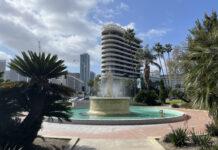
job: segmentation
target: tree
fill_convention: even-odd
[[[130,47],[132,55],[134,54],[132,47],[132,43],[130,42],[134,42],[135,38],[135,36],[134,29],[129,29],[129,28],[124,32],[123,37],[128,43]],[[133,73],[135,70],[134,66],[131,67],[133,67],[132,69]],[[132,58],[132,63],[133,61],[133,56]]]
[[[94,80],[90,79],[89,79],[87,83],[90,88],[90,96],[92,93],[92,89],[94,85]]]
[[[195,27],[190,30],[190,34],[187,39],[188,39],[188,49],[184,58],[184,70],[185,88],[189,91],[188,95],[191,99],[193,101],[193,105],[197,107],[209,109],[209,113],[218,127],[218,71],[217,73],[218,67],[218,44],[217,46],[218,40],[218,25],[217,14],[213,11],[211,17],[205,14],[204,19],[201,23],[198,19],[195,24]]]
[[[164,74],[163,67],[161,61],[161,59],[160,59],[162,56],[163,51],[163,47],[159,42],[155,44],[152,49],[156,52],[159,59],[159,63],[161,68],[160,67],[160,72],[162,69],[163,76]]]
[[[159,95],[159,101],[160,99],[162,106],[165,102],[165,94],[164,96],[165,92],[164,82],[161,78],[160,82],[160,86]]]
[[[9,68],[16,71],[19,74],[30,78],[30,81],[27,83],[23,83],[22,86],[11,85],[8,83],[3,87],[11,91],[20,91],[17,93],[12,94],[10,93],[6,94],[5,98],[6,97],[13,95],[15,100],[22,106],[25,111],[28,111],[28,114],[22,122],[17,133],[17,143],[22,146],[26,149],[30,149],[30,146],[36,137],[38,132],[41,127],[42,122],[45,116],[52,117],[54,116],[68,121],[71,115],[70,110],[66,102],[60,101],[65,97],[71,96],[72,92],[70,88],[65,87],[61,85],[53,84],[48,81],[52,78],[57,78],[67,73],[65,64],[63,60],[58,59],[57,55],[53,55],[49,54],[32,52],[33,51],[28,51],[28,53],[22,51],[22,57],[18,56],[11,60],[9,64]],[[24,95],[21,97],[16,95],[22,94]]]
[[[94,88],[94,95],[98,95],[97,94],[99,90],[99,89],[100,75],[97,75],[94,80],[94,86],[93,84]]]
[[[172,50],[172,45],[170,44],[166,44],[163,51],[162,52],[162,56],[163,56],[166,69],[166,73],[168,80],[168,84],[171,88],[170,83],[171,83],[173,82],[169,80],[172,80],[170,79],[167,65],[164,55],[164,52],[167,52],[168,54],[168,58],[170,61],[170,54],[169,54]]]
[[[144,48],[144,50],[140,49],[138,49],[135,56],[138,61],[139,59],[139,66],[138,64],[137,68],[141,68],[139,67],[144,66],[144,82],[148,90],[149,90],[149,86],[150,72],[150,65],[154,65],[158,67],[159,69],[161,68],[160,65],[155,62],[156,58],[156,56],[152,54],[152,52],[153,51],[149,50],[149,45],[146,45]]]
[[[173,77],[176,77],[178,75],[183,74],[183,59],[185,52],[187,48],[186,44],[184,41],[181,45],[177,46],[174,47],[172,51],[172,57],[169,59],[167,61],[168,75],[170,83],[170,87],[172,88],[172,81]]]
[[[137,89],[137,83],[135,79],[125,79],[125,78],[121,80],[123,87],[124,91],[125,91],[123,95],[127,96],[134,97],[135,92],[134,94],[136,87]]]

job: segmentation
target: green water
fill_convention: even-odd
[[[174,117],[183,115],[183,112],[173,110],[163,109],[154,108],[144,107],[130,107],[130,114],[125,116],[90,116],[86,113],[89,111],[89,108],[72,108],[72,110],[73,114],[72,119],[96,120],[123,120],[127,119],[128,120],[133,119],[131,120],[138,119],[158,119],[162,118],[160,112],[160,110],[163,110],[164,114],[164,117]]]

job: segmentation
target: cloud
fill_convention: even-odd
[[[121,2],[119,6],[116,8],[121,9],[127,10],[129,7],[126,3]]]
[[[100,56],[96,57],[96,53],[100,54],[100,46],[98,43],[98,39],[101,34],[101,24],[95,22],[90,20],[89,17],[90,12],[94,9],[100,4],[105,5],[105,4],[113,2],[113,0],[66,0],[63,2],[59,0],[32,0],[28,1],[24,0],[4,0],[0,2],[0,45],[1,45],[15,52],[16,54],[22,50],[24,51],[29,50],[38,50],[38,41],[42,42],[41,43],[41,50],[47,53],[57,54],[60,58],[65,60],[66,64],[70,66],[74,66],[80,63],[75,64],[79,59],[79,54],[87,52],[91,55],[91,62],[96,63],[100,61]],[[113,14],[113,10],[107,9],[108,14]]]
[[[0,51],[0,60],[6,60],[8,62],[12,57],[12,56],[6,53],[1,50]]]
[[[127,28],[131,29],[135,29],[135,23],[133,22],[131,22],[125,26],[121,26],[125,29],[127,29]]]
[[[151,39],[164,36],[165,35],[171,30],[169,29],[151,29],[147,32],[145,33],[140,33],[137,35],[141,38],[146,39]]]

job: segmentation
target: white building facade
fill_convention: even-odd
[[[133,57],[135,56],[137,49],[143,47],[140,45],[143,41],[137,38],[136,38],[129,44],[123,37],[125,30],[119,26],[114,24],[108,24],[102,28],[102,39],[101,37],[102,42],[101,44],[102,46],[101,51],[102,49],[102,53],[101,62],[102,62],[101,67],[101,79],[102,79],[106,78],[107,74],[108,73],[110,69],[113,76],[119,78],[136,78],[140,77],[140,70],[136,70],[136,65],[140,62]]]

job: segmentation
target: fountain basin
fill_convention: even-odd
[[[91,97],[90,100],[90,109],[88,113],[90,115],[101,115],[105,116],[118,115],[125,115],[130,113],[129,108],[129,98],[127,97],[115,97],[117,98],[111,97]]]
[[[109,116],[103,115],[89,115],[88,113],[89,111],[89,107],[83,108],[72,108],[72,110],[73,114],[71,118],[71,122],[63,121],[63,123],[71,124],[75,124],[96,125],[137,125],[156,124],[171,123],[173,122],[184,121],[184,117],[183,117],[185,113],[180,111],[167,109],[151,107],[142,107],[132,106],[128,109],[130,109],[130,114],[126,115],[113,115]],[[47,118],[46,121],[57,122],[58,124],[59,120],[55,118],[51,119]],[[164,115],[162,116],[159,111],[163,111]]]

